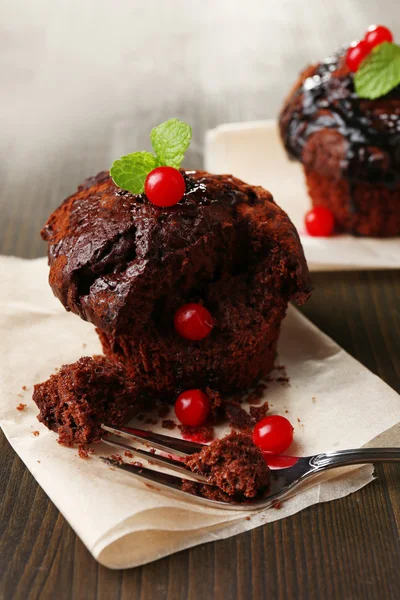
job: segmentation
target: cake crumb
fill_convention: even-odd
[[[221,415],[222,405],[223,403],[222,398],[220,393],[207,387],[205,391],[209,399],[211,407],[211,414],[214,419],[218,419]]]
[[[246,519],[244,520],[248,520],[249,521],[250,520],[250,516],[248,516],[244,518]]]
[[[79,445],[78,448],[78,454],[81,459],[85,459],[89,458],[89,454],[88,449],[81,445]]]
[[[268,402],[264,402],[261,406],[250,406],[250,414],[256,422],[260,421],[264,418],[265,418],[269,410],[269,406]]]
[[[123,459],[121,455],[117,454],[114,454],[108,457],[108,458],[113,460],[121,464],[123,463]]]
[[[143,467],[143,464],[139,461],[134,461],[130,463],[131,465],[141,468]]]
[[[287,414],[289,414],[289,410],[286,409],[285,412]]]
[[[31,433],[36,437],[40,435],[39,431],[35,430]]]
[[[18,393],[17,396],[20,398],[24,397],[21,395],[23,394]]]
[[[312,402],[315,403],[316,402],[316,398],[314,395],[312,398]]]
[[[150,454],[155,454],[156,452],[155,448],[151,448],[149,451]]]
[[[196,428],[182,425],[178,426],[181,431],[183,439],[199,443],[206,444],[214,439],[215,433],[214,428],[209,426],[199,427]]]
[[[87,346],[87,344],[85,343],[84,344],[83,342],[82,347],[84,350]]]
[[[41,461],[40,460],[36,460],[38,461],[36,462],[40,464]]]
[[[23,385],[22,388],[22,390],[26,391],[27,390],[27,386],[25,385]]]
[[[260,382],[249,394],[247,397],[247,402],[251,405],[257,405],[261,403],[262,399],[267,388],[267,384],[264,382]]]
[[[241,430],[247,430],[251,429],[254,424],[252,416],[243,409],[237,401],[230,400],[225,402],[223,406],[225,413],[230,425],[234,428]]]
[[[150,418],[146,418],[144,422],[146,424],[156,425],[158,423],[158,419],[153,418],[149,417]]]
[[[22,411],[26,408],[27,404],[21,403],[16,407],[16,410],[21,411]]]
[[[124,452],[124,455],[129,458],[133,458],[134,457],[133,453],[127,450],[127,451]]]
[[[177,425],[173,420],[169,419],[164,419],[162,422],[162,427],[166,429],[171,430],[175,429],[177,426]]]
[[[272,506],[272,508],[277,509],[278,509],[278,510],[282,508],[282,502],[278,501],[276,501]]]
[[[299,417],[297,419],[298,424],[299,423],[301,423],[301,421]]]
[[[158,415],[158,417],[162,419],[166,417],[169,411],[169,407],[166,403],[160,402],[158,402],[156,406]]]

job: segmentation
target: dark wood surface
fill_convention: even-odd
[[[43,0],[37,3],[20,0],[0,6],[2,76],[0,153],[0,253],[29,257],[44,255],[45,249],[37,233],[50,211],[87,176],[105,168],[121,152],[145,147],[150,127],[171,116],[178,116],[193,124],[194,138],[187,165],[201,165],[203,131],[219,122],[273,117],[295,75],[303,65],[361,34],[368,24],[377,20],[393,26],[400,36],[399,0],[342,0],[329,4],[315,0],[302,1],[232,0],[170,0],[154,18],[154,2],[119,0],[121,14],[93,0]],[[1,435],[0,502],[0,599],[164,600],[331,599],[394,599],[400,597],[400,466],[392,465],[377,468],[378,480],[352,496],[310,508],[295,516],[226,540],[196,547],[136,569],[114,572],[98,565]],[[314,274],[315,292],[303,312],[333,339],[395,389],[400,392],[400,272],[351,272]],[[142,30],[153,33],[150,45],[141,34]]]

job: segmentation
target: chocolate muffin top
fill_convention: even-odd
[[[292,158],[299,160],[307,167],[335,180],[343,177],[351,181],[365,181],[373,183],[383,183],[390,186],[400,184],[400,85],[387,95],[375,100],[368,100],[358,97],[354,88],[354,74],[350,72],[345,63],[345,52],[341,51],[322,62],[305,69],[286,100],[280,116],[280,129],[282,138],[287,151]]]
[[[119,335],[129,322],[130,331],[134,333],[144,327],[160,302],[176,288],[182,293],[196,290],[201,294],[202,287],[219,278],[223,272],[236,273],[251,271],[270,253],[280,253],[282,263],[290,274],[283,293],[301,302],[308,297],[310,286],[307,266],[297,232],[286,214],[275,203],[270,193],[260,187],[252,187],[229,175],[213,175],[200,171],[182,171],[186,182],[186,192],[180,203],[170,208],[160,208],[150,203],[144,195],[134,195],[117,187],[106,171],[88,180],[51,215],[41,233],[48,246],[51,287],[64,306],[112,335]]]

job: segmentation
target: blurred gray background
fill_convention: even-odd
[[[0,0],[0,218],[1,252],[23,256],[39,256],[46,252],[38,233],[49,212],[86,177],[108,167],[120,154],[148,148],[150,128],[175,115],[193,126],[193,142],[185,163],[189,167],[201,167],[204,130],[221,123],[274,117],[301,67],[362,36],[370,23],[378,22],[392,27],[396,37],[400,38],[400,0],[245,0]]]

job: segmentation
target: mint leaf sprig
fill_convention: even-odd
[[[400,84],[400,46],[390,42],[384,42],[373,49],[360,66],[354,77],[355,90],[358,96],[362,98],[374,100],[385,95],[395,88]]]
[[[110,174],[114,182],[117,186],[134,194],[142,194],[147,176],[153,169],[162,166],[168,166],[179,169],[180,165],[183,160],[185,152],[189,146],[192,135],[192,130],[190,126],[176,118],[172,118],[152,129],[150,136],[154,154],[145,151],[132,153],[121,157],[114,162],[110,170]]]

